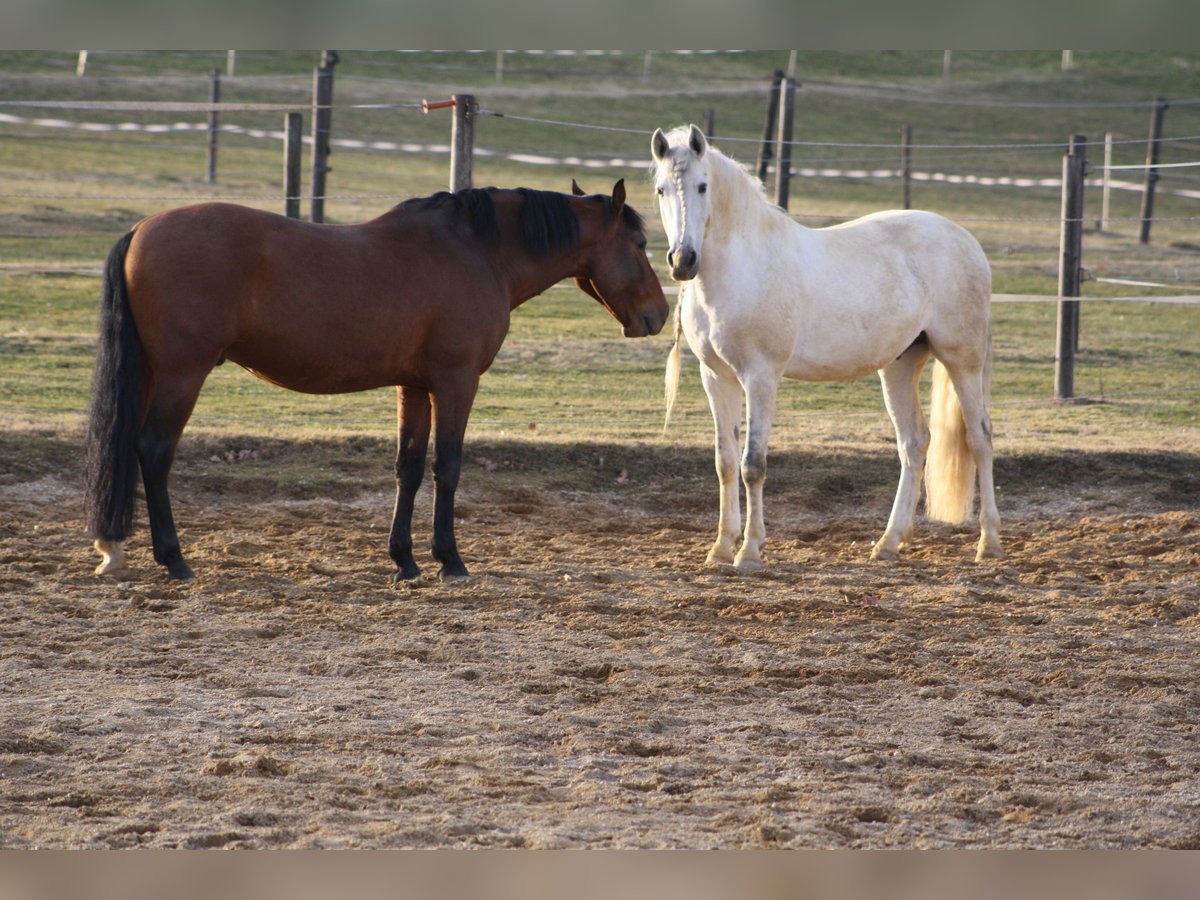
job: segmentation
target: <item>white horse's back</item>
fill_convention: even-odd
[[[826,380],[859,377],[882,369],[922,335],[933,347],[979,343],[978,317],[988,316],[991,290],[990,268],[979,242],[963,228],[943,217],[929,212],[896,210],[874,214],[825,229],[800,229],[802,252],[780,260],[775,268],[775,288],[783,296],[790,293],[799,309],[791,324],[796,328],[790,357],[781,374],[803,380]]]

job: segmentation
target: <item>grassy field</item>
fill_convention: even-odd
[[[478,121],[475,183],[567,189],[574,176],[589,190],[606,190],[621,176],[651,225],[651,257],[664,279],[664,244],[644,166],[530,165],[505,158],[514,153],[646,161],[651,130],[715,114],[717,143],[737,158],[752,160],[761,129],[770,72],[788,63],[785,51],[711,55],[654,54],[648,67],[642,53],[567,56],[511,54],[498,81],[495,54],[344,52],[336,71],[334,137],[445,144],[450,118],[407,109],[349,109],[354,104],[406,104],[471,91],[489,114]],[[279,210],[280,143],[233,134],[221,135],[218,183],[206,184],[203,133],[98,132],[15,123],[0,127],[0,413],[10,429],[48,428],[75,434],[88,398],[100,261],[114,239],[146,213],[212,196]],[[1149,99],[1159,94],[1181,99],[1199,94],[1200,54],[1099,52],[1077,53],[1075,70],[1061,73],[1058,53],[956,53],[951,78],[942,78],[940,53],[801,53],[796,140],[887,147],[798,146],[795,166],[894,166],[900,127],[914,126],[917,170],[1056,178],[1061,168],[1058,146],[949,150],[944,145],[1057,144],[1070,132],[1140,141],[1147,131]],[[1200,424],[1200,307],[1101,302],[1085,307],[1076,392],[1098,402],[1063,410],[1051,403],[1056,308],[1048,302],[995,305],[997,427],[1002,439],[1052,443],[1058,429],[1123,435],[1145,445],[1194,443]],[[480,391],[469,437],[550,442],[656,440],[661,427],[661,374],[670,335],[627,342],[604,311],[577,291],[562,286],[518,310],[509,340]],[[0,53],[0,84],[8,101],[205,101],[210,69],[225,67],[225,53],[97,53],[85,78],[75,78],[72,53]],[[1057,283],[1058,189],[1008,189],[918,183],[913,204],[952,216],[979,236],[993,264],[996,292],[1053,294]],[[394,400],[389,390],[329,399],[288,395],[228,365],[213,373],[190,427],[216,435],[258,434],[282,438],[361,434],[388,438],[394,429]],[[1194,292],[1200,287],[1200,203],[1168,192],[1196,186],[1177,168],[1162,178],[1152,244],[1137,244],[1138,193],[1114,191],[1112,226],[1086,235],[1083,259],[1090,275],[1169,283],[1176,291],[1088,283],[1090,296]],[[376,215],[403,198],[443,189],[449,165],[444,154],[335,150],[326,212],[331,221],[357,221]],[[786,385],[781,394],[777,443],[802,442],[822,434],[890,440],[876,380],[844,383]],[[899,203],[898,181],[802,178],[793,183],[790,210],[803,223],[817,227]],[[309,103],[314,54],[240,53],[235,78],[224,81],[223,101]],[[203,113],[1,107],[9,115],[100,123],[201,121]],[[669,441],[701,445],[709,440],[708,414],[693,363],[685,372],[680,412]],[[1200,106],[1181,104],[1168,111],[1167,136],[1200,136]],[[277,130],[283,113],[223,113],[222,123]],[[1200,139],[1168,145],[1163,162],[1186,161],[1200,152]],[[1135,163],[1144,157],[1144,143],[1117,144],[1115,163]],[[1086,216],[1099,216],[1099,190],[1091,189]],[[554,123],[600,124],[615,132]]]

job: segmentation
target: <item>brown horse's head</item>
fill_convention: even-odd
[[[646,256],[646,237],[642,219],[634,209],[625,204],[625,186],[622,178],[614,187],[611,198],[601,198],[606,208],[598,239],[588,242],[589,251],[584,275],[576,278],[578,286],[602,304],[623,326],[625,337],[638,337],[657,334],[662,328],[668,316],[669,310],[661,285]],[[573,182],[573,193],[580,197],[584,192]]]

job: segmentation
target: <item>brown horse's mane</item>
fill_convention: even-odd
[[[523,198],[518,224],[525,249],[536,257],[571,249],[578,244],[580,229],[579,219],[568,196],[560,193],[517,187],[514,191]],[[442,214],[467,224],[474,236],[482,240],[491,240],[500,237],[494,195],[503,189],[493,187],[464,189],[454,192],[439,192],[427,197],[410,199],[399,204],[395,209],[420,214]],[[644,220],[631,206],[623,205],[621,213],[624,224],[639,234],[644,233]],[[613,204],[610,197],[596,196],[605,203],[607,220],[612,220]]]

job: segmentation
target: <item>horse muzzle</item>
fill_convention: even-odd
[[[672,278],[677,281],[686,281],[695,277],[699,268],[699,255],[692,247],[682,247],[669,251],[667,255],[667,261],[671,268]]]
[[[668,314],[657,311],[647,311],[635,317],[623,327],[623,333],[625,337],[644,337],[658,334],[662,330]]]

